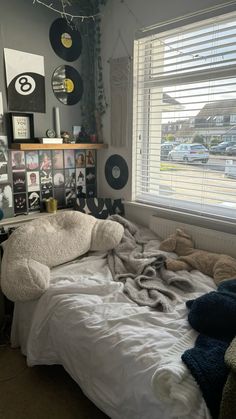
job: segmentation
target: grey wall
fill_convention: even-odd
[[[220,4],[227,4],[227,1],[219,0],[200,0],[196,1],[192,0],[126,0],[123,2],[116,0],[110,0],[105,8],[102,23],[102,52],[104,73],[105,89],[108,102],[110,104],[109,67],[108,61],[110,57],[117,58],[127,55],[126,48],[132,57],[132,54],[134,37],[137,30],[144,27],[159,23]],[[98,153],[98,174],[99,196],[110,197],[122,197],[127,200],[131,200],[131,183],[132,143],[132,131],[131,127],[132,113],[132,109],[130,106],[129,115],[129,130],[128,143],[127,147],[121,148],[110,147],[105,151]],[[130,171],[129,181],[123,189],[117,191],[111,188],[106,181],[104,173],[104,168],[106,160],[112,154],[119,154],[126,158]],[[155,211],[144,208],[133,207],[129,205],[126,208],[126,214],[136,220],[147,224],[151,213],[155,213]],[[103,119],[104,140],[109,144],[110,140],[110,109],[109,106],[107,112]],[[121,41],[116,42],[120,30],[126,49]]]
[[[46,114],[34,113],[35,137],[45,136],[45,132],[47,128],[54,128],[53,107],[58,106],[60,110],[61,129],[72,132],[72,125],[80,125],[80,103],[71,106],[65,105],[58,101],[53,92],[51,86],[51,77],[54,71],[59,65],[66,64],[72,65],[79,70],[80,59],[70,63],[64,61],[56,55],[50,44],[49,37],[49,31],[51,23],[61,16],[38,4],[33,5],[32,0],[0,0],[0,8],[1,12],[0,23],[0,90],[3,94],[4,111],[7,111],[4,62],[4,57],[3,48],[9,48],[45,56],[46,99]]]

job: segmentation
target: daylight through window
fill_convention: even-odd
[[[134,101],[133,118],[134,154],[133,175],[134,181],[132,198],[136,201],[198,213],[236,219],[236,12],[224,15],[166,32],[144,37],[135,41],[134,70]]]

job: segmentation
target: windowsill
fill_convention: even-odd
[[[165,208],[147,204],[131,201],[124,201],[125,205],[138,208],[142,211],[146,210],[150,212],[151,211],[153,215],[183,223],[190,224],[210,229],[224,232],[232,234],[236,234],[236,226],[235,222],[225,220],[217,219],[206,216],[188,213],[183,211]]]

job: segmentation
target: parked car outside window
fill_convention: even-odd
[[[231,146],[230,146],[226,148],[225,154],[228,155],[232,155],[230,156],[235,155],[236,155],[236,144]]]
[[[168,158],[169,153],[173,148],[174,147],[172,143],[168,142],[161,144],[161,160],[167,160]]]
[[[226,150],[226,148],[236,144],[235,142],[222,142],[216,146],[214,146],[210,147],[210,150],[209,150],[211,154],[225,154]]]
[[[203,163],[207,163],[209,158],[209,153],[207,149],[201,144],[194,143],[192,144],[181,144],[176,147],[172,150],[170,151],[168,156],[169,160],[183,161],[187,162],[200,161]]]

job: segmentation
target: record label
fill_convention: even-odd
[[[49,36],[52,47],[54,51],[58,56],[66,61],[74,61],[80,57],[82,49],[82,41],[80,32],[76,29],[69,26],[65,19],[61,18],[57,18],[52,24],[50,30]]]
[[[76,69],[71,66],[67,65],[62,65],[55,70],[52,77],[52,88],[55,95],[59,101],[66,105],[73,105],[79,102],[82,96],[83,92],[83,82],[81,77],[79,73]]]
[[[74,84],[72,80],[70,79],[65,79],[64,82],[64,86],[67,93],[72,93],[74,90]]]
[[[124,158],[119,155],[114,155],[110,156],[106,162],[105,167],[105,176],[108,183],[113,189],[122,189],[126,184],[128,180],[129,172],[127,164]]]
[[[61,41],[62,45],[66,48],[71,48],[72,46],[73,41],[72,40],[71,35],[67,33],[63,33],[61,37]]]

